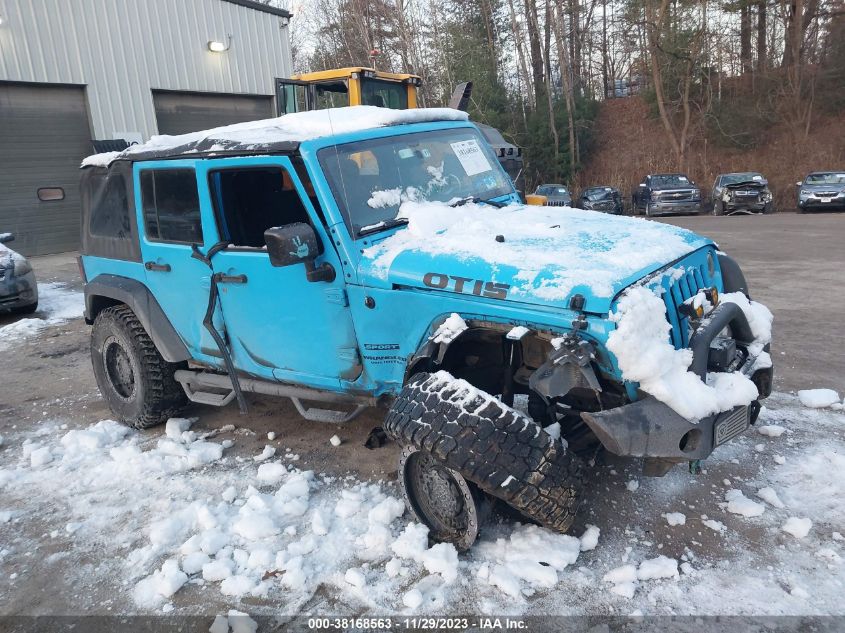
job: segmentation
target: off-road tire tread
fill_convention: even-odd
[[[140,413],[132,419],[121,420],[126,424],[140,430],[151,428],[180,413],[188,401],[183,388],[175,378],[175,371],[181,367],[181,363],[170,363],[164,360],[154,343],[133,311],[125,303],[104,309],[98,315],[96,320],[105,319],[110,320],[123,331],[134,346],[133,352],[137,355],[141,370],[136,379],[141,381],[144,386]]]
[[[394,402],[385,419],[384,431],[400,443],[431,452],[435,457],[489,494],[502,500],[541,525],[559,532],[566,532],[573,523],[579,502],[582,479],[582,461],[568,451],[560,441],[554,440],[529,418],[495,401],[490,402],[471,413],[450,400],[457,388],[429,374],[421,373],[412,377]],[[474,407],[485,404],[480,398],[473,402]]]

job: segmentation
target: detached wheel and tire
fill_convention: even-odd
[[[181,411],[187,402],[184,391],[173,375],[179,364],[165,362],[134,313],[125,304],[104,309],[97,316],[94,322],[91,341],[91,354],[94,372],[100,392],[121,422],[138,429],[146,429],[164,422]]]
[[[530,418],[475,390],[469,391],[443,375],[420,373],[411,378],[387,414],[384,431],[404,447],[399,474],[408,507],[414,516],[429,527],[433,538],[467,549],[475,539],[486,512],[485,500],[473,490],[502,500],[533,521],[559,532],[566,532],[572,525],[580,498],[581,478],[581,460]]]

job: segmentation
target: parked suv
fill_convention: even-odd
[[[0,313],[30,314],[35,312],[38,307],[38,291],[36,279],[31,265],[27,259],[6,245],[14,240],[14,234],[6,232],[0,234]]]
[[[728,215],[738,213],[761,213],[768,214],[773,212],[772,193],[769,188],[767,179],[761,174],[756,172],[740,172],[738,173],[721,174],[716,177],[712,191],[713,215]]]
[[[578,198],[576,206],[579,208],[606,212],[616,214],[621,214],[624,212],[622,196],[619,190],[613,187],[607,186],[594,186],[583,189]]]
[[[636,212],[640,212],[648,216],[672,214],[699,214],[702,209],[702,203],[701,190],[685,174],[655,174],[646,176],[634,190],[632,194],[632,205]]]
[[[545,206],[572,206],[572,198],[570,190],[565,185],[557,184],[541,184],[535,190],[534,195],[540,196],[544,196],[546,199],[544,203]]]
[[[845,170],[840,171],[814,172],[807,175],[803,182],[797,182],[798,192],[798,213],[813,209],[845,209]]]
[[[361,106],[295,114],[178,137],[160,137],[117,154],[92,156],[83,163],[82,264],[93,368],[101,393],[118,419],[141,429],[161,423],[192,401],[221,407],[235,400],[245,412],[248,392],[289,397],[306,419],[344,423],[371,405],[387,409],[383,430],[401,445],[399,476],[410,511],[436,538],[469,548],[493,499],[503,500],[531,519],[558,531],[569,529],[580,500],[582,463],[603,447],[618,455],[643,458],[647,475],[663,475],[674,463],[697,462],[752,424],[771,385],[766,308],[749,301],[747,284],[737,264],[708,240],[681,228],[589,211],[525,206],[478,129],[456,110],[391,110]]]

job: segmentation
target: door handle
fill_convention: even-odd
[[[172,267],[168,264],[159,264],[153,261],[149,261],[144,264],[145,269],[150,271],[165,272],[170,272]]]
[[[237,275],[228,275],[221,273],[215,273],[213,279],[215,282],[220,283],[245,284],[247,283],[247,276],[243,274]]]

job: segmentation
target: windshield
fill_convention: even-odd
[[[764,182],[765,180],[761,174],[754,172],[741,173],[727,174],[722,176],[722,184],[727,185],[750,182]]]
[[[680,175],[655,175],[651,177],[651,186],[655,188],[685,187],[690,185],[690,181],[686,176]]]
[[[830,172],[832,173],[820,173],[808,175],[804,184],[845,184],[845,172],[837,173]]]
[[[550,196],[551,195],[567,195],[568,193],[567,188],[562,186],[546,185],[548,186],[542,186],[538,188],[538,194]]]
[[[596,201],[606,199],[610,199],[613,193],[613,189],[609,187],[605,188],[601,188],[591,189],[586,190],[584,194],[588,199],[592,201]]]
[[[356,237],[363,229],[372,230],[395,219],[403,201],[439,201],[449,203],[469,198],[489,199],[512,193],[513,187],[487,144],[475,129],[461,128],[401,135],[363,141],[325,148],[318,152],[318,157],[335,199],[351,233]]]

